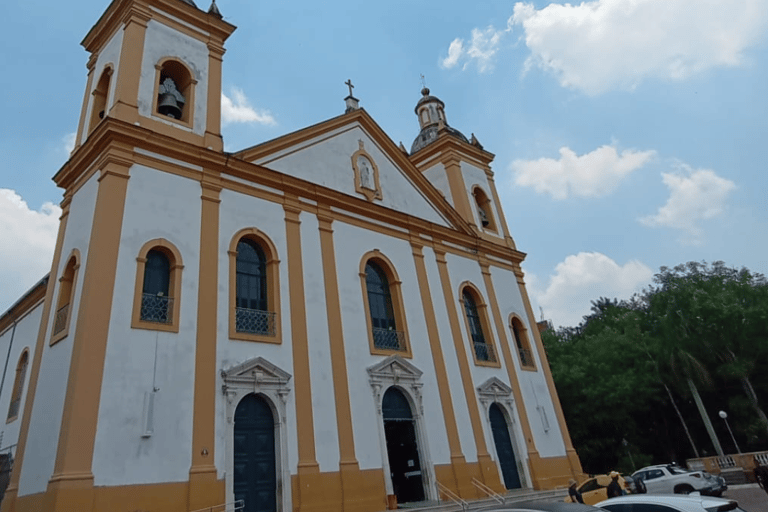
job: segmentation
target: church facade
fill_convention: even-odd
[[[3,445],[18,438],[1,511],[191,511],[243,500],[245,511],[374,511],[455,494],[468,500],[516,488],[549,489],[583,473],[565,424],[520,268],[525,255],[517,250],[499,201],[490,165],[494,155],[447,123],[444,103],[425,88],[415,106],[419,132],[410,150],[394,143],[350,93],[340,116],[235,153],[224,153],[220,130],[221,78],[225,41],[236,28],[222,20],[214,3],[206,13],[188,0],[114,0],[84,39],[89,72],[74,152],[53,179],[64,191],[63,212],[50,275],[0,318],[0,349],[7,347],[14,383],[0,389],[0,407],[10,407]]]

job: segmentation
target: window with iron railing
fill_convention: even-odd
[[[143,293],[141,303],[141,319],[144,321],[166,324],[172,324],[173,298],[162,295],[155,295]]]
[[[172,299],[169,295],[170,283],[170,262],[166,254],[158,250],[154,249],[148,252],[144,270],[143,293],[142,292],[140,317],[142,321],[166,324],[172,323]]]
[[[481,318],[477,306],[476,302],[469,291],[465,290],[462,297],[469,330],[473,345],[476,360],[484,362],[496,362],[497,358],[492,346],[487,343],[485,336]]]
[[[57,311],[55,315],[53,330],[53,335],[59,334],[61,332],[66,328],[70,305],[66,303],[64,306],[60,307]]]
[[[373,328],[372,331],[374,343],[374,347],[378,349],[401,351],[406,351],[406,347],[405,332],[391,329]]]

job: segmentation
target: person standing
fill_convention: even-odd
[[[572,502],[577,503],[584,503],[581,493],[576,488],[577,484],[576,480],[570,478],[569,482],[568,492]]]
[[[618,481],[619,473],[615,471],[610,472],[611,481],[606,489],[608,499],[623,495],[623,490],[622,492],[621,486]]]

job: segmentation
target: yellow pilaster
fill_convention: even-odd
[[[139,120],[138,109],[139,86],[141,77],[141,66],[144,50],[145,36],[148,22],[152,16],[151,12],[144,6],[135,2],[130,8],[130,12],[125,21],[118,73],[116,77],[115,103],[109,114],[133,124]]]

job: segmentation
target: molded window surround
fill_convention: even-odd
[[[519,360],[523,370],[536,371],[536,366],[534,356],[532,352],[527,330],[522,321],[516,314],[511,314],[509,322],[510,330],[515,341]]]
[[[156,71],[155,78],[153,96],[152,114],[156,117],[191,128],[193,128],[194,122],[195,92],[197,81],[187,65],[175,58],[171,57],[167,57],[160,60],[155,67]],[[158,102],[161,84],[167,77],[172,79],[178,91],[184,98],[184,103],[181,109],[182,114],[180,119],[176,119],[171,117],[160,114],[158,110]]]
[[[482,229],[497,233],[498,231],[493,211],[493,206],[487,195],[480,186],[474,186],[472,192],[478,216],[481,222]]]
[[[408,336],[408,332],[402,297],[401,282],[391,261],[376,249],[363,255],[360,265],[360,276],[369,344],[371,354],[380,355],[390,355],[397,354],[408,358],[412,357]]]
[[[144,244],[138,255],[132,319],[131,328],[156,330],[172,332],[179,332],[179,316],[181,296],[181,282],[183,266],[180,252],[172,243],[165,239],[154,239]]]
[[[488,315],[488,308],[479,291],[473,284],[466,282],[459,287],[459,300],[463,315],[470,345],[475,364],[480,366],[501,367],[493,338]]]
[[[275,343],[281,343],[279,264],[276,247],[268,237],[256,228],[248,228],[240,231],[231,240],[228,253],[230,266],[229,299],[229,337],[236,340]]]
[[[59,281],[59,287],[50,345],[53,345],[68,335],[70,323],[78,272],[80,264],[80,254],[78,250],[74,249],[71,254],[64,271]]]
[[[23,390],[27,369],[29,362],[29,349],[24,347],[17,364],[15,378],[7,418],[7,424],[17,419],[20,409]]]

